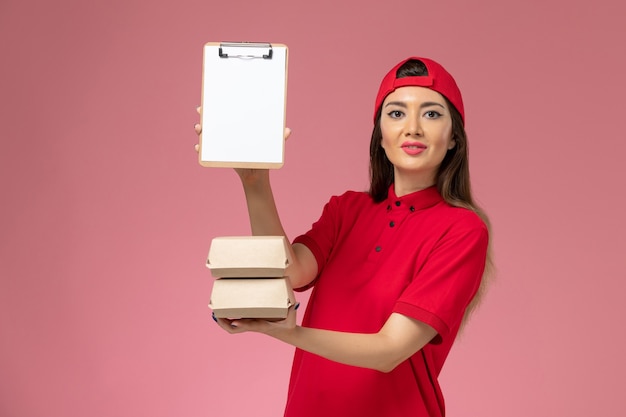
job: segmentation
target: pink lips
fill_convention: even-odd
[[[424,144],[417,142],[413,142],[407,141],[402,144],[401,147],[404,152],[410,155],[417,155],[421,153],[427,148]]]

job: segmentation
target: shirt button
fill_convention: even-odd
[[[400,206],[401,204],[401,202],[400,201],[396,201],[395,204],[396,206]]]
[[[410,211],[413,212],[415,211],[415,207],[414,206],[410,206]]]
[[[377,246],[375,249],[376,252],[379,252],[383,249],[379,246]]]
[[[392,220],[389,224],[390,227],[394,227],[395,226],[395,222],[393,221]]]

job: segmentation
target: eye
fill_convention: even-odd
[[[424,116],[427,118],[434,119],[438,118],[442,116],[442,114],[434,110],[430,110],[430,111],[425,112]]]
[[[393,110],[387,113],[389,117],[396,119],[401,117],[405,114],[401,111],[399,110]]]

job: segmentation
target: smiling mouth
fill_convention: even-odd
[[[408,149],[426,149],[426,147],[424,144],[418,143],[404,143],[400,146],[403,148]]]
[[[427,147],[423,144],[418,142],[406,142],[401,145],[401,149],[407,154],[412,156],[416,156],[420,154],[425,151]]]

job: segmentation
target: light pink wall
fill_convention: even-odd
[[[155,1],[3,0],[0,6],[0,190],[0,415],[4,417],[279,416],[284,402],[292,348],[258,335],[227,336],[214,325],[207,307],[212,279],[203,264],[212,237],[248,233],[243,195],[233,171],[199,167],[193,149],[200,93],[202,45],[208,41],[241,40],[281,42],[291,47],[287,122],[294,132],[287,146],[286,166],[272,175],[284,225],[291,237],[307,229],[331,194],[366,187],[371,108],[378,82],[389,67],[408,55],[419,54],[440,60],[456,77],[465,96],[475,193],[492,218],[499,276],[485,303],[454,350],[441,378],[450,416],[606,416],[623,414],[626,336],[623,329],[626,229],[624,210],[624,98],[626,94],[623,7],[617,0],[579,1],[328,1]]]

